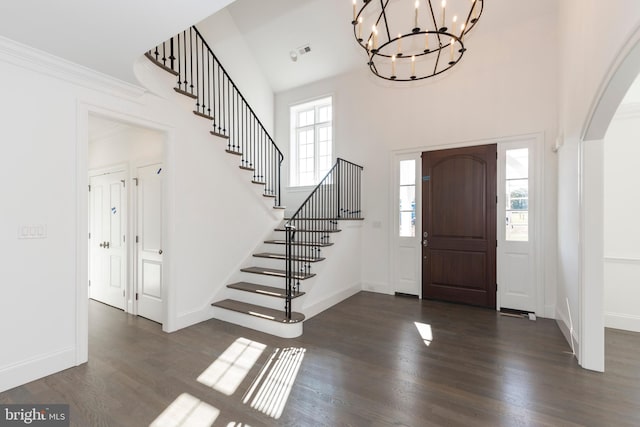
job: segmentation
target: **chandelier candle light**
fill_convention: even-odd
[[[367,52],[369,69],[378,77],[393,81],[408,81],[421,80],[441,74],[458,63],[466,50],[464,40],[478,21],[483,11],[484,0],[352,0],[353,12],[352,24],[356,41]],[[369,34],[363,34],[363,26],[372,30]]]

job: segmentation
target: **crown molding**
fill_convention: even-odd
[[[76,85],[108,94],[133,99],[139,98],[147,91],[140,86],[134,85],[72,62],[1,36],[0,37],[0,61],[8,63]]]

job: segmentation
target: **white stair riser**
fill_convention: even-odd
[[[230,288],[228,294],[230,299],[274,309],[284,311],[285,303],[285,299],[261,294],[234,289]],[[292,300],[292,311],[301,311],[302,305],[302,297],[296,298]]]
[[[284,289],[286,279],[283,277],[278,277],[259,274],[255,274],[251,273],[241,272],[238,276],[237,281],[243,281],[265,285]],[[306,285],[311,283],[315,278],[311,278],[309,279],[300,281],[300,290],[304,292]]]
[[[284,270],[286,265],[284,260],[266,258],[258,257],[253,257],[248,261],[252,264],[249,266],[267,267],[265,268],[279,269]]]
[[[225,309],[218,307],[214,307],[214,318],[230,323],[256,330],[269,334],[285,338],[293,338],[301,336],[303,329],[302,322],[289,324],[281,323],[270,320],[264,319],[254,316]]]

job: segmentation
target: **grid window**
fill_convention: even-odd
[[[330,170],[333,162],[332,119],[332,98],[328,97],[319,100],[297,105],[291,107],[291,122],[292,128],[290,166],[291,173],[290,180],[290,186],[308,186],[317,184]]]
[[[399,237],[415,237],[416,227],[415,228],[416,214],[416,181],[415,177],[416,171],[416,160],[402,160],[400,163],[400,168],[399,193],[400,197],[399,204]]]
[[[529,201],[529,182],[528,171],[529,155],[527,147],[520,149],[506,150],[506,180],[505,184],[506,200],[506,224],[505,222],[506,232],[505,237],[507,241],[528,241],[528,235],[529,223],[528,219]]]

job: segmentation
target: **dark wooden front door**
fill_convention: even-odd
[[[422,286],[423,298],[443,300],[493,308],[496,306],[496,163],[497,145],[488,145],[426,152],[422,153],[423,197],[423,261]]]

